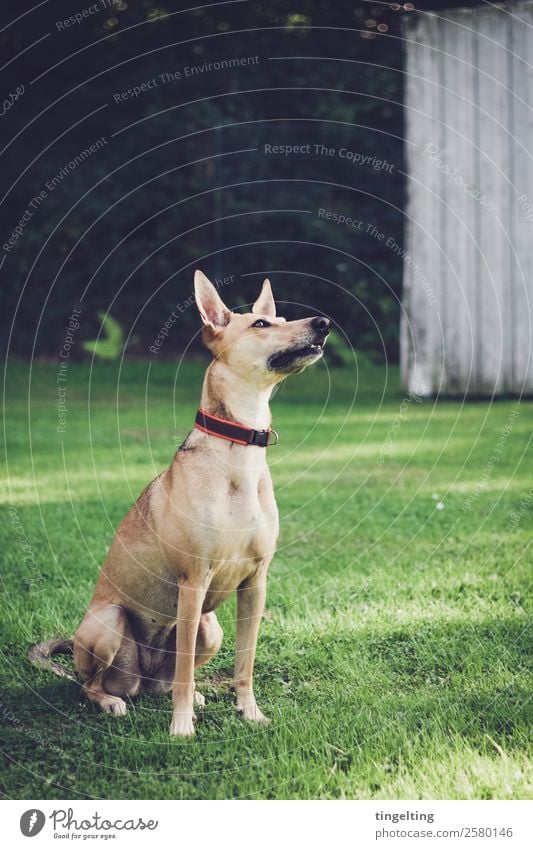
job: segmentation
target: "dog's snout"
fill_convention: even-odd
[[[329,334],[330,330],[330,320],[326,318],[321,316],[316,316],[311,321],[311,325],[314,330],[319,333],[325,335]]]

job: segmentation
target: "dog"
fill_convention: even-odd
[[[268,722],[256,703],[253,686],[253,671],[259,627],[265,604],[267,571],[275,551],[279,528],[278,513],[265,449],[278,438],[271,425],[269,402],[274,386],[287,377],[320,360],[331,322],[322,316],[290,321],[277,316],[270,283],[266,279],[250,314],[233,313],[223,302],[214,286],[202,272],[196,270],[194,282],[196,303],[203,323],[202,337],[213,358],[206,372],[195,427],[179,447],[170,466],[147,486],[118,528],[96,584],[90,606],[72,640],[51,640],[33,647],[29,660],[64,676],[69,670],[50,659],[55,654],[71,650],[85,696],[106,712],[119,716],[126,714],[126,699],[142,691],[156,693],[172,692],[173,708],[170,734],[185,738],[194,735],[194,706],[206,703],[194,685],[194,669],[208,662],[220,648],[223,634],[214,611],[231,593],[237,592],[237,622],[234,685],[237,709],[247,721]]]

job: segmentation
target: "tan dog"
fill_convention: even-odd
[[[251,314],[235,314],[227,308],[208,279],[198,270],[195,275],[195,298],[204,325],[203,340],[214,356],[205,376],[197,425],[179,448],[169,468],[152,481],[120,524],[97,582],[91,604],[73,639],[74,660],[87,697],[107,712],[123,716],[126,710],[125,698],[141,691],[173,693],[172,735],[192,736],[195,704],[205,703],[194,687],[194,668],[206,663],[220,648],[223,633],[213,610],[237,590],[237,631],[234,687],[238,709],[248,721],[266,721],[255,700],[252,679],[258,632],[265,601],[267,569],[274,554],[278,532],[278,514],[264,444],[271,440],[269,400],[273,387],[289,374],[299,372],[322,356],[322,346],[329,331],[329,321],[321,317],[287,322],[277,316],[269,281],[265,281]],[[29,659],[64,675],[64,668],[49,660],[52,654],[72,648],[72,641],[52,640],[32,648]]]

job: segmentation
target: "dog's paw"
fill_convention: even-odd
[[[264,724],[268,724],[270,720],[263,714],[256,703],[252,702],[253,703],[237,703],[236,710],[245,720]]]
[[[204,695],[197,690],[195,690],[194,695],[194,704],[200,707],[204,707],[206,703],[206,700]]]
[[[107,695],[101,698],[99,705],[102,710],[107,713],[118,716],[124,716],[127,712],[127,707],[125,701],[117,696]]]
[[[170,728],[170,735],[180,737],[191,737],[195,734],[193,722],[194,716],[191,714],[178,713],[173,716]]]

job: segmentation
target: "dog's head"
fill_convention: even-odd
[[[290,374],[299,372],[322,357],[324,344],[329,333],[330,321],[320,316],[292,321],[276,316],[276,309],[269,281],[265,279],[261,292],[250,313],[233,313],[222,301],[216,289],[202,272],[196,271],[194,280],[196,301],[204,326],[202,339],[215,358],[225,363],[234,373],[249,377],[264,385],[274,384]]]

